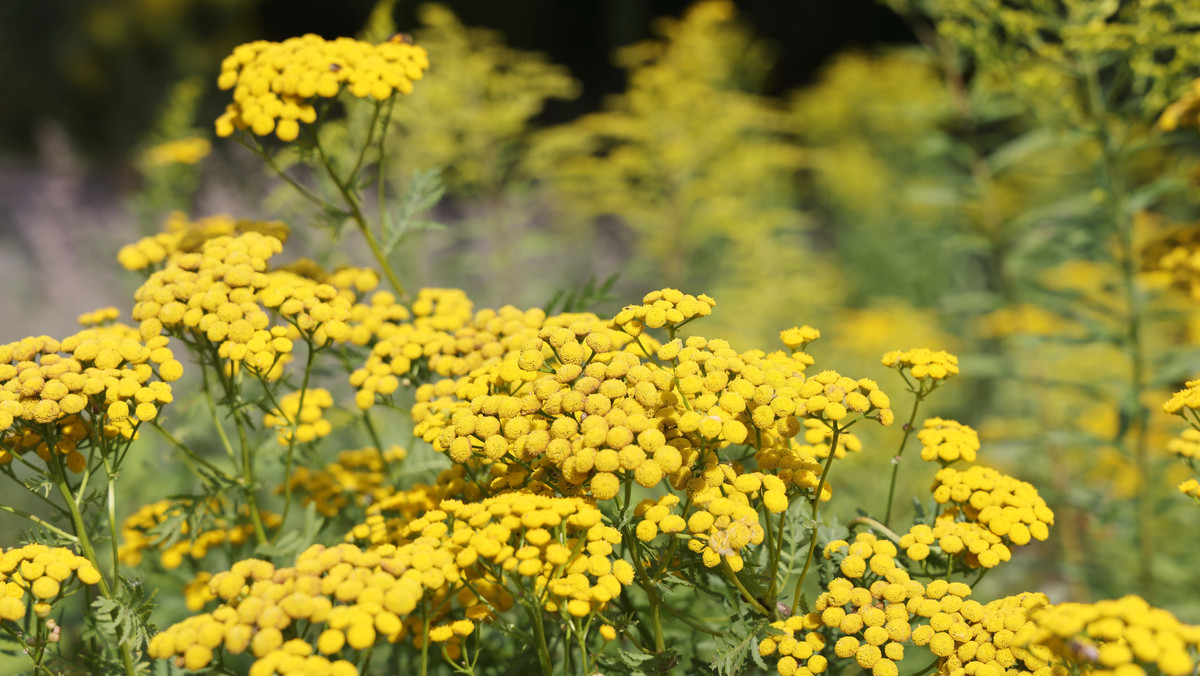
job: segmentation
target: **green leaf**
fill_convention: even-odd
[[[152,602],[157,590],[146,596],[146,589],[141,580],[120,575],[112,599],[101,597],[94,600],[92,604],[95,631],[112,646],[127,645],[134,650],[140,650],[158,630],[155,624],[149,620],[157,604]]]
[[[1006,169],[1042,152],[1049,149],[1061,146],[1064,142],[1062,134],[1047,127],[1037,127],[1000,146],[988,156],[987,162],[993,174],[999,174]]]
[[[286,560],[293,559],[317,541],[319,533],[326,520],[316,515],[316,503],[310,502],[305,506],[303,525],[299,530],[288,530],[276,542],[259,545],[255,550],[256,555]]]
[[[673,673],[679,661],[678,654],[673,650],[669,649],[659,654],[648,654],[630,651],[618,648],[616,655],[600,655],[597,661],[606,669],[606,673],[620,673],[638,675],[664,673]]]
[[[608,294],[619,277],[619,273],[614,273],[597,286],[595,276],[590,277],[587,283],[581,287],[574,287],[568,290],[558,290],[544,308],[546,314],[584,312],[601,303],[610,301],[615,299]]]
[[[776,633],[783,633],[778,630],[770,627],[770,623],[764,619],[747,619],[740,616],[729,626],[720,638],[716,639],[717,651],[709,666],[720,676],[724,676],[741,673],[748,658],[752,655],[757,656],[758,637],[760,633],[765,633],[769,627]]]
[[[1181,192],[1187,189],[1189,184],[1187,180],[1177,174],[1167,173],[1155,180],[1131,191],[1126,201],[1126,209],[1128,213],[1133,214],[1152,206],[1164,196],[1176,192]]]
[[[401,203],[394,213],[388,212],[383,213],[383,251],[386,256],[409,236],[416,232],[446,228],[443,224],[428,220],[419,220],[415,217],[433,208],[444,194],[444,186],[441,182],[441,169],[414,170],[408,189]]]

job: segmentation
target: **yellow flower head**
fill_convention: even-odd
[[[944,351],[936,351],[925,348],[918,348],[905,351],[892,351],[885,354],[882,359],[883,366],[895,368],[901,372],[919,381],[931,383],[930,389],[939,382],[959,373],[958,360],[956,356]]]
[[[802,327],[795,327],[785,330],[780,333],[780,339],[789,349],[796,350],[803,350],[807,345],[820,337],[820,331],[810,326],[806,325]]]
[[[716,304],[715,300],[703,293],[698,297],[668,288],[646,294],[641,304],[627,306],[613,318],[613,326],[620,329],[633,336],[639,336],[644,328],[654,329],[667,327],[673,330],[688,321],[709,315]]]
[[[980,445],[977,433],[971,428],[955,421],[938,418],[932,418],[925,420],[923,428],[916,436],[922,444],[921,458],[926,461],[938,462],[945,466],[960,460],[970,463],[975,461]]]
[[[1007,545],[1026,545],[1033,539],[1044,540],[1049,536],[1049,526],[1054,524],[1054,514],[1032,485],[986,467],[973,466],[964,471],[948,467],[938,471],[932,490],[935,501],[948,507],[940,517],[951,521],[961,514],[965,522],[978,525]],[[972,554],[982,554],[971,549]]]

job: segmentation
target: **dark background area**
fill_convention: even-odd
[[[0,109],[0,154],[21,156],[35,152],[38,129],[51,121],[64,128],[73,147],[90,159],[101,161],[123,158],[142,138],[173,83],[192,75],[214,83],[221,59],[237,44],[254,39],[280,40],[312,31],[328,38],[358,33],[374,5],[374,0],[149,0],[12,0],[0,3],[0,71],[6,90]],[[681,15],[691,3],[683,0],[527,0],[520,2],[461,0],[445,2],[467,26],[483,26],[502,32],[514,47],[544,52],[583,82],[583,94],[574,101],[551,103],[541,122],[561,122],[599,108],[604,96],[624,89],[624,74],[610,63],[613,49],[652,36],[655,17]],[[744,0],[736,3],[741,19],[775,47],[778,60],[766,93],[777,94],[808,83],[825,59],[847,47],[909,41],[912,35],[891,10],[871,0],[799,1]],[[417,2],[399,2],[394,14],[398,28],[415,27]],[[214,85],[204,105],[214,119],[225,103]]]

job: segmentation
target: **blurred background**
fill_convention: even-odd
[[[1049,68],[1050,56],[987,24],[987,11],[967,17],[930,14],[922,3],[579,1],[396,3],[263,0],[56,0],[0,3],[0,70],[10,91],[0,114],[0,343],[34,334],[67,335],[80,313],[113,304],[127,316],[139,279],[114,264],[118,247],[158,230],[169,213],[284,219],[296,234],[288,255],[309,255],[328,264],[369,261],[349,234],[345,260],[316,247],[331,224],[293,199],[245,149],[212,133],[228,95],[214,86],[221,59],[242,42],[316,33],[328,38],[381,31],[390,22],[430,50],[432,67],[395,109],[389,159],[393,187],[402,191],[414,170],[441,168],[448,193],[432,215],[448,228],[416,237],[396,256],[406,285],[464,288],[478,307],[545,305],[556,292],[619,276],[593,309],[603,315],[666,285],[716,297],[717,309],[695,332],[729,338],[736,349],[777,349],[780,329],[810,323],[824,334],[809,350],[822,368],[879,380],[903,421],[912,402],[878,360],[886,350],[925,347],[958,353],[964,371],[920,410],[973,425],[984,439],[980,460],[1035,484],[1058,515],[1049,543],[1029,546],[982,584],[985,599],[1031,588],[1078,601],[1139,593],[1199,623],[1194,539],[1168,536],[1196,524],[1195,507],[1173,489],[1190,472],[1165,449],[1182,425],[1161,413],[1161,402],[1200,370],[1194,300],[1142,254],[1196,220],[1196,130],[1164,135],[1153,128],[1158,115],[1196,76],[1200,60],[1181,47],[1142,63],[1133,38],[1100,49],[1065,33],[1055,58],[1105,59],[1097,80],[1109,105],[1097,109],[1080,74]],[[837,510],[882,511],[885,488],[872,478],[890,470],[898,433],[863,430],[864,451],[834,472]],[[1167,44],[1174,30],[1125,13],[1101,19],[1101,25]],[[920,466],[910,446],[900,492],[926,501],[935,466]],[[1136,77],[1119,81],[1114,53],[1126,60]]]

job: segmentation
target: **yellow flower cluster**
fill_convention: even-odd
[[[828,457],[833,434],[832,429],[826,423],[816,419],[805,419],[804,424],[804,430],[803,437],[806,444],[802,449],[810,453],[814,457],[823,459]],[[839,432],[837,446],[834,450],[834,458],[841,459],[846,457],[847,452],[860,453],[862,449],[862,442],[858,437],[849,432]]]
[[[135,294],[134,319],[140,321],[142,336],[155,337],[165,332],[184,334],[215,343],[220,357],[271,377],[281,376],[284,357],[290,354],[293,346],[286,327],[271,325],[271,319],[257,301],[257,293],[270,285],[271,279],[266,273],[268,259],[282,250],[282,242],[276,237],[252,231],[233,236],[220,236],[205,240],[198,251],[178,254],[170,258],[166,266],[151,274]]]
[[[240,45],[222,62],[218,85],[222,90],[233,90],[233,101],[216,121],[217,136],[229,136],[237,129],[249,129],[261,137],[274,132],[281,141],[290,142],[298,137],[301,123],[313,123],[318,115],[313,105],[313,97],[334,98],[345,86],[354,97],[385,101],[397,92],[408,94],[430,64],[424,48],[412,44],[405,36],[398,35],[377,46],[348,38],[327,41],[316,35],[310,34],[276,43],[261,41]]]
[[[1031,538],[1043,541],[1049,536],[1049,527],[1055,521],[1053,513],[1032,485],[986,467],[973,466],[964,471],[945,467],[936,474],[933,490],[934,499],[940,504],[951,504],[951,509],[957,508],[968,521],[980,524],[1012,545],[1026,545]],[[948,510],[942,514],[952,513]]]
[[[268,274],[269,284],[258,292],[258,300],[263,306],[274,309],[289,325],[287,337],[294,340],[303,337],[319,348],[331,341],[341,341],[349,338],[350,328],[347,322],[351,314],[352,300],[332,285],[317,282],[308,277],[295,274],[286,270],[278,270]]]
[[[184,212],[176,211],[168,215],[163,224],[162,231],[124,246],[118,251],[117,260],[125,269],[133,271],[142,270],[154,266],[179,253],[198,251],[206,240],[221,236],[235,236],[241,233],[253,231],[272,236],[284,242],[288,239],[289,229],[284,223],[275,220],[271,222],[236,219],[226,214],[214,215],[191,221]]]
[[[1160,273],[1169,279],[1172,286],[1188,294],[1192,300],[1200,299],[1200,227],[1192,226],[1170,231],[1148,242],[1141,251],[1142,271],[1147,272]]]
[[[42,619],[49,614],[53,602],[69,592],[74,582],[89,585],[100,583],[101,574],[86,558],[77,555],[67,549],[34,543],[22,547],[9,549],[0,554],[0,620],[18,622],[26,618],[26,606],[25,595],[27,591],[33,596],[33,612]]]
[[[413,413],[417,433],[457,463],[491,464],[489,490],[547,487],[569,495],[585,490],[600,501],[613,498],[626,480],[651,489],[666,478],[676,490],[696,491],[723,482],[717,450],[752,439],[769,468],[789,472],[782,480],[802,488],[815,488],[820,474],[813,458],[827,454],[827,448],[812,454],[791,447],[789,440],[805,428],[818,441],[833,435],[830,425],[855,413],[889,424],[893,418],[889,399],[872,380],[852,380],[830,370],[807,377],[804,371],[811,362],[807,355],[754,351],[738,354],[724,341],[695,337],[659,344],[653,357],[638,357],[646,342],[633,343],[593,316],[539,317],[542,327],[530,338],[514,309],[510,329],[501,328],[500,346],[490,331],[484,349],[469,340],[458,340],[458,350],[477,350],[482,365],[457,380],[442,380],[419,387]],[[855,438],[843,436],[838,450],[860,448]],[[579,317],[565,327],[554,324]],[[466,326],[458,334],[475,335]]]
[[[1013,640],[1016,645],[1044,646],[1066,666],[1085,665],[1089,674],[1113,674],[1157,672],[1169,676],[1184,676],[1194,673],[1196,666],[1195,656],[1200,646],[1200,627],[1182,623],[1170,612],[1152,607],[1139,596],[1128,596],[1115,600],[1107,600],[1089,604],[1065,603],[1045,607],[1029,613],[1030,622],[1022,627]]]
[[[408,310],[396,312],[389,296],[376,296],[368,309],[352,309],[352,315],[364,316],[362,322],[352,319],[351,340],[362,345],[377,339],[365,364],[351,373],[350,382],[357,389],[356,404],[364,410],[373,405],[377,395],[390,396],[399,388],[402,378],[417,378],[429,373],[444,376],[462,376],[509,354],[522,341],[533,335],[545,320],[545,313],[538,310],[522,312],[510,306],[497,311],[483,310],[472,317],[473,304],[462,290],[427,288],[419,291],[412,305],[410,321],[400,321],[408,318]],[[385,313],[398,315],[397,319],[385,318]]]
[[[334,655],[345,645],[359,651],[375,644],[377,633],[398,638],[405,629],[400,618],[414,610],[422,595],[420,584],[400,575],[412,569],[409,561],[344,545],[327,549],[316,544],[298,557],[293,568],[278,568],[265,561],[248,558],[209,579],[209,591],[224,602],[213,611],[184,619],[155,636],[149,644],[148,656],[159,659],[175,657],[179,667],[196,670],[210,665],[218,648],[233,656],[248,651],[256,658],[250,674],[303,673],[357,673],[351,662],[312,657],[312,646],[306,643],[304,649],[284,639],[283,632],[299,620],[325,627],[318,640],[318,649],[324,655]]]
[[[741,551],[748,546],[760,544],[765,534],[754,502],[761,502],[771,514],[785,511],[789,503],[784,482],[776,476],[759,472],[739,473],[730,466],[723,464],[711,476],[721,483],[715,486],[708,486],[706,475],[702,488],[689,490],[688,510],[683,515],[673,512],[681,498],[673,494],[662,496],[657,501],[646,499],[637,505],[634,515],[641,519],[635,530],[636,536],[644,542],[649,542],[660,534],[678,534],[687,539],[687,548],[701,556],[701,561],[708,567],[716,567],[724,559],[735,573],[745,567]]]
[[[1200,480],[1194,478],[1190,478],[1180,483],[1178,490],[1185,495],[1192,498],[1200,505]]]
[[[548,612],[556,612],[561,608],[574,617],[584,617],[604,609],[635,577],[631,563],[614,556],[613,546],[621,543],[620,531],[602,523],[602,514],[598,508],[579,498],[559,498],[520,492],[509,492],[476,502],[443,501],[439,509],[408,523],[409,536],[443,537],[454,543],[457,550],[453,561],[470,576],[501,580],[513,572],[532,581],[536,596],[542,597],[548,592],[544,606]]]
[[[477,483],[465,481],[465,468],[461,465],[456,465],[439,473],[436,484],[417,484],[407,489],[394,492],[367,508],[367,518],[345,535],[346,542],[357,543],[365,547],[376,547],[386,544],[400,544],[406,541],[406,530],[409,523],[423,514],[435,510],[443,499],[464,497],[473,501],[481,496]],[[468,486],[475,489],[469,497],[465,490]]]
[[[158,549],[160,564],[167,570],[178,568],[186,556],[198,562],[206,556],[211,548],[227,544],[238,545],[251,541],[254,531],[252,524],[230,524],[224,519],[216,519],[212,528],[192,534],[187,520],[183,518],[184,511],[189,505],[184,501],[164,500],[144,505],[124,520],[121,529],[121,543],[118,549],[118,555],[121,562],[134,567],[141,565],[145,552]],[[177,530],[184,538],[169,545],[164,537],[155,529],[168,521],[179,520]],[[268,528],[277,528],[281,523],[281,518],[277,513],[262,512],[263,524]]]
[[[931,418],[924,421],[923,428],[916,436],[922,444],[921,458],[927,462],[940,462],[944,467],[959,460],[974,462],[980,446],[978,435],[974,429],[955,421],[938,418]]]
[[[919,381],[928,380],[933,385],[959,373],[958,360],[956,356],[944,351],[934,351],[927,348],[918,348],[905,351],[891,351],[885,354],[882,359],[882,365],[897,369],[902,375],[906,373]]]
[[[939,673],[957,676],[968,674],[992,674],[997,676],[1016,670],[1020,673],[1030,673],[1039,676],[1066,676],[1065,670],[1057,666],[1051,667],[1052,655],[1044,646],[1019,646],[1014,637],[1029,623],[1028,614],[1048,605],[1048,598],[1042,593],[1023,593],[993,601],[983,606],[982,616],[969,622],[967,630],[951,634],[955,642],[954,652],[939,663]]]
[[[154,168],[174,164],[197,164],[211,153],[212,145],[208,139],[200,137],[189,137],[156,145],[143,153],[141,160],[143,165],[148,168]]]
[[[1185,389],[1173,394],[1163,406],[1164,412],[1182,417],[1194,427],[1200,427],[1200,380],[1186,381]]]
[[[828,665],[821,653],[827,640],[834,642],[833,653],[838,659],[853,659],[860,668],[878,676],[896,676],[908,644],[926,647],[939,658],[939,673],[957,676],[979,673],[1000,676],[1021,657],[1036,662],[1029,654],[1012,647],[1013,633],[1023,625],[1025,609],[1045,604],[1045,597],[1006,599],[985,606],[968,598],[972,591],[967,584],[937,579],[925,584],[913,579],[896,561],[897,549],[892,543],[868,533],[858,533],[853,544],[839,539],[828,544],[823,555],[837,563],[841,576],[831,580],[815,601],[813,613],[772,624],[785,633],[761,640],[758,653],[763,656],[779,654],[776,670],[783,675],[823,673]]]
[[[714,567],[724,560],[735,573],[745,567],[741,551],[748,546],[760,544],[765,535],[757,509],[750,504],[749,495],[728,484],[722,484],[721,489],[711,488],[699,491],[691,496],[697,508],[690,516],[687,522],[688,531],[695,535],[687,543],[690,550],[701,555],[701,559],[705,566]],[[769,477],[776,485],[768,492],[772,495],[776,513],[787,508],[787,501],[781,480],[768,476],[741,475],[746,478],[742,483],[744,488],[750,489],[755,483],[760,486],[771,485],[762,479]]]
[[[641,304],[625,306],[613,319],[612,324],[632,336],[639,336],[645,328],[657,329],[667,327],[673,330],[696,318],[710,315],[717,301],[703,293],[698,297],[683,293],[675,289],[667,289],[650,292],[644,296]]]
[[[1182,127],[1200,127],[1200,78],[1193,81],[1189,89],[1182,94],[1179,98],[1165,109],[1159,119],[1158,124],[1163,131],[1170,132]]]
[[[377,342],[395,334],[412,316],[407,307],[398,302],[394,294],[380,289],[367,298],[356,303],[352,306],[348,320],[351,330],[347,340],[354,345],[374,347]],[[378,284],[377,276],[374,283],[364,291],[369,290]],[[355,284],[356,289],[362,288]],[[333,285],[345,288],[338,284]]]
[[[102,425],[106,435],[133,436],[135,425],[157,418],[160,406],[173,401],[169,383],[182,376],[183,366],[173,356],[166,337],[151,337],[143,342],[135,329],[124,325],[112,325],[85,329],[60,341],[47,336],[31,337],[0,346],[0,436],[22,435],[20,442],[0,452],[0,463],[12,461],[11,452],[27,448],[32,440],[26,433],[35,431],[22,426],[55,425],[61,429],[53,433],[43,429],[35,432],[44,444],[54,443],[56,453],[66,456],[68,467],[79,473],[87,463],[78,450],[78,443],[88,438],[87,425]],[[50,458],[49,449],[38,446],[38,453],[47,462]]]
[[[209,588],[209,582],[213,576],[210,572],[201,570],[192,579],[183,586],[183,593],[185,605],[190,611],[199,612],[206,605],[217,598]]]
[[[811,676],[825,671],[828,666],[828,660],[822,653],[826,643],[825,637],[816,631],[810,631],[821,627],[818,615],[814,614],[792,615],[785,620],[773,622],[771,626],[784,633],[766,637],[759,644],[758,649],[761,657],[779,655],[776,665],[777,672],[782,676]]]
[[[98,327],[111,325],[119,318],[120,312],[117,308],[109,306],[79,315],[77,322],[84,327]]]
[[[620,543],[620,532],[602,523],[602,514],[595,506],[576,498],[556,498],[513,492],[470,503],[449,499],[406,524],[400,542],[363,550],[348,543],[329,548],[316,545],[299,556],[294,567],[278,569],[263,560],[244,560],[208,580],[209,591],[223,603],[211,612],[191,617],[153,638],[148,653],[157,659],[175,657],[184,668],[199,669],[210,665],[218,648],[235,655],[248,650],[258,659],[250,673],[273,673],[273,665],[299,650],[308,658],[315,652],[332,659],[344,649],[364,651],[381,639],[393,642],[408,636],[421,643],[426,622],[442,622],[431,627],[428,640],[445,643],[452,656],[460,653],[459,640],[473,632],[475,623],[512,607],[514,599],[502,584],[532,585],[546,611],[584,617],[603,609],[634,579],[633,565],[614,556],[613,545]],[[313,629],[314,643],[289,648],[282,633],[301,619]],[[449,621],[450,601],[456,601],[466,617]]]
[[[1200,459],[1200,430],[1194,428],[1190,428],[1182,431],[1179,436],[1168,441],[1166,447],[1169,452],[1187,461],[1192,462]]]
[[[277,429],[277,441],[285,447],[289,446],[293,439],[292,425],[296,424],[294,436],[296,442],[307,443],[328,436],[332,431],[332,424],[322,416],[324,411],[333,406],[334,402],[331,392],[324,388],[310,388],[287,394],[279,398],[279,407],[264,416],[263,426]]]
[[[368,505],[376,505],[393,494],[396,489],[386,482],[388,465],[401,462],[407,457],[407,451],[399,446],[393,446],[382,452],[373,447],[340,452],[336,461],[316,471],[303,467],[298,467],[288,479],[293,491],[298,492],[305,504],[314,503],[316,511],[329,518],[336,516],[348,506],[364,507]]]
[[[816,340],[821,336],[820,331],[810,326],[806,325],[801,327],[794,327],[780,332],[780,339],[790,350],[802,350],[810,343]]]
[[[755,460],[759,469],[775,476],[788,485],[814,492],[820,481],[822,467],[815,454],[816,447],[800,445],[791,440],[772,438],[764,442],[762,449],[755,453]],[[820,501],[828,501],[832,496],[832,485],[827,481],[822,487]],[[841,443],[837,452],[844,454]],[[823,452],[828,453],[827,444]]]
[[[936,543],[943,553],[953,558],[961,556],[967,566],[973,568],[991,568],[1011,559],[1011,550],[998,535],[974,522],[957,520],[957,512],[949,512],[936,518],[933,525],[916,524],[900,538],[898,544],[913,561],[924,561],[931,553],[931,546]]]

